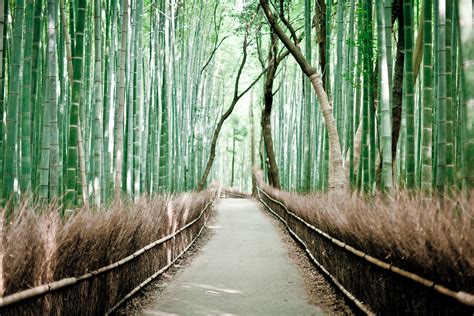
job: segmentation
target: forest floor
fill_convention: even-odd
[[[217,207],[217,213],[213,222],[208,223],[208,232],[195,248],[194,253],[180,263],[181,269],[176,269],[158,283],[151,287],[126,309],[121,313],[140,313],[146,315],[206,314],[211,315],[253,314],[266,315],[311,315],[334,314],[351,314],[350,309],[312,265],[304,253],[288,235],[280,224],[259,208],[256,201],[241,199],[222,199]]]

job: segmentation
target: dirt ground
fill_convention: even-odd
[[[335,289],[330,283],[318,270],[306,253],[293,237],[291,237],[283,223],[261,206],[261,210],[266,214],[279,229],[281,238],[287,249],[291,259],[296,265],[301,274],[304,275],[304,284],[311,304],[318,306],[321,310],[329,315],[355,315],[351,307],[346,302],[344,296]]]

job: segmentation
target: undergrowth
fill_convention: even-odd
[[[24,203],[15,213],[10,222],[2,224],[0,251],[1,264],[0,283],[0,296],[6,296],[20,291],[65,278],[79,276],[115,262],[129,255],[150,243],[174,232],[196,218],[210,201],[218,196],[218,187],[212,187],[206,191],[199,193],[187,193],[171,196],[143,197],[134,202],[121,200],[114,202],[104,210],[96,211],[83,209],[66,219],[61,219],[57,208],[54,204],[40,209]],[[12,307],[2,313],[27,315],[48,314],[102,314],[145,279],[175,258],[193,239],[204,224],[205,215],[196,224],[163,245],[158,246],[114,271],[74,285],[64,291],[59,291]]]
[[[259,175],[259,185],[269,196],[281,202],[292,212],[320,230],[369,255],[445,286],[455,291],[474,292],[474,194],[459,194],[446,197],[428,197],[424,195],[405,192],[398,192],[388,196],[376,196],[368,198],[357,194],[335,196],[318,193],[303,195],[277,190],[265,184]],[[431,313],[435,302],[438,298],[431,289],[420,299],[422,287],[396,276],[392,278],[393,272],[385,272],[333,245],[326,239],[312,232],[292,218],[277,204],[267,199],[267,203],[288,221],[289,225],[314,250],[317,257],[326,264],[326,268],[338,275],[341,282],[374,306],[385,308],[387,313],[412,312]],[[450,299],[452,303],[456,306],[456,300]]]

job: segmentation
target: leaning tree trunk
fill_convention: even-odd
[[[203,190],[205,186],[214,161],[216,153],[217,143],[223,124],[232,113],[238,101],[256,84],[267,69],[264,70],[244,91],[239,94],[238,90],[241,76],[242,72],[247,60],[247,49],[249,44],[248,39],[248,34],[250,26],[248,26],[244,37],[243,48],[243,56],[242,61],[238,70],[235,82],[233,99],[230,106],[223,114],[220,118],[218,122],[212,138],[209,157],[204,171],[200,181],[198,184],[197,190],[199,191]]]
[[[343,165],[342,155],[336,123],[333,114],[332,108],[329,102],[328,97],[323,87],[323,83],[321,77],[316,73],[316,69],[310,65],[298,47],[294,45],[288,36],[284,32],[282,28],[278,24],[270,9],[268,2],[264,0],[259,1],[271,26],[277,35],[293,56],[301,68],[304,73],[310,80],[319,102],[328,133],[329,149],[329,160],[330,164],[329,169],[329,179],[328,188],[330,191],[339,192],[346,190],[348,188]]]

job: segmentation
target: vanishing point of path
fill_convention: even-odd
[[[257,315],[320,315],[319,310],[308,303],[307,294],[304,288],[302,276],[290,258],[275,226],[263,213],[255,201],[243,199],[221,199],[217,207],[217,217],[214,225],[209,227],[215,231],[210,239],[190,265],[177,275],[176,279],[167,286],[151,306],[142,312],[145,315],[230,315],[234,314]]]

